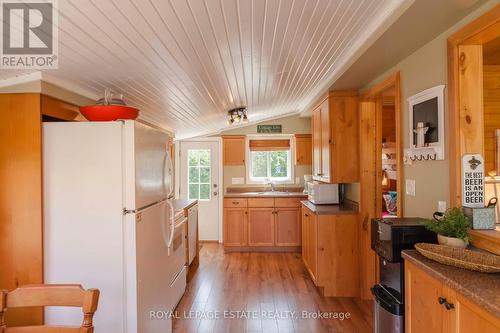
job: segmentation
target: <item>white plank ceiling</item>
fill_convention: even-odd
[[[248,106],[250,120],[255,121],[301,111],[320,93],[332,84],[332,80],[340,75],[339,71],[368,44],[375,31],[392,19],[410,1],[396,0],[59,0],[59,69],[46,71],[47,76],[65,86],[76,87],[92,96],[100,96],[106,87],[125,94],[126,103],[141,108],[141,117],[174,131],[179,138],[214,132],[225,128],[226,110],[238,106]],[[0,80],[24,72],[2,70]]]

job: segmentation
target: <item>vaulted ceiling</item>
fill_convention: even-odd
[[[75,87],[89,97],[99,97],[106,87],[125,94],[126,103],[141,108],[141,117],[174,131],[179,138],[218,131],[225,128],[226,110],[238,106],[247,106],[250,120],[255,121],[301,111],[306,107],[339,76],[352,59],[359,55],[412,1],[406,0],[65,0],[59,2],[59,69],[44,71],[45,77],[66,87]],[[1,70],[0,79],[28,72]]]

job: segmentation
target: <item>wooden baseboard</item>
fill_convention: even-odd
[[[301,246],[287,246],[279,247],[271,246],[267,247],[263,246],[261,247],[239,246],[225,246],[224,249],[225,252],[297,252],[301,253]]]
[[[217,240],[199,240],[199,243],[203,244],[204,243],[219,243],[219,241]]]

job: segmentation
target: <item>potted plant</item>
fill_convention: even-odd
[[[434,215],[434,220],[428,220],[425,224],[426,228],[438,234],[438,240],[439,244],[461,248],[465,248],[468,244],[468,232],[470,228],[470,223],[462,208],[455,207],[449,209],[443,214],[441,218],[438,218],[436,212]]]

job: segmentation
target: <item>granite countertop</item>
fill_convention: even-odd
[[[313,212],[318,215],[330,215],[353,214],[357,214],[359,210],[357,204],[353,202],[348,202],[341,204],[316,205],[311,202],[306,200],[307,201],[301,201],[302,204]]]
[[[438,263],[425,257],[415,250],[404,250],[402,253],[403,258],[407,260],[432,276],[443,282],[443,283],[498,317],[500,317],[500,274],[490,274],[471,271]]]
[[[264,198],[269,197],[273,198],[277,197],[284,198],[293,198],[300,197],[304,198],[308,196],[302,192],[272,192],[268,191],[270,192],[243,192],[239,193],[235,192],[226,192],[225,196],[223,197],[232,198],[255,198],[253,197]]]

